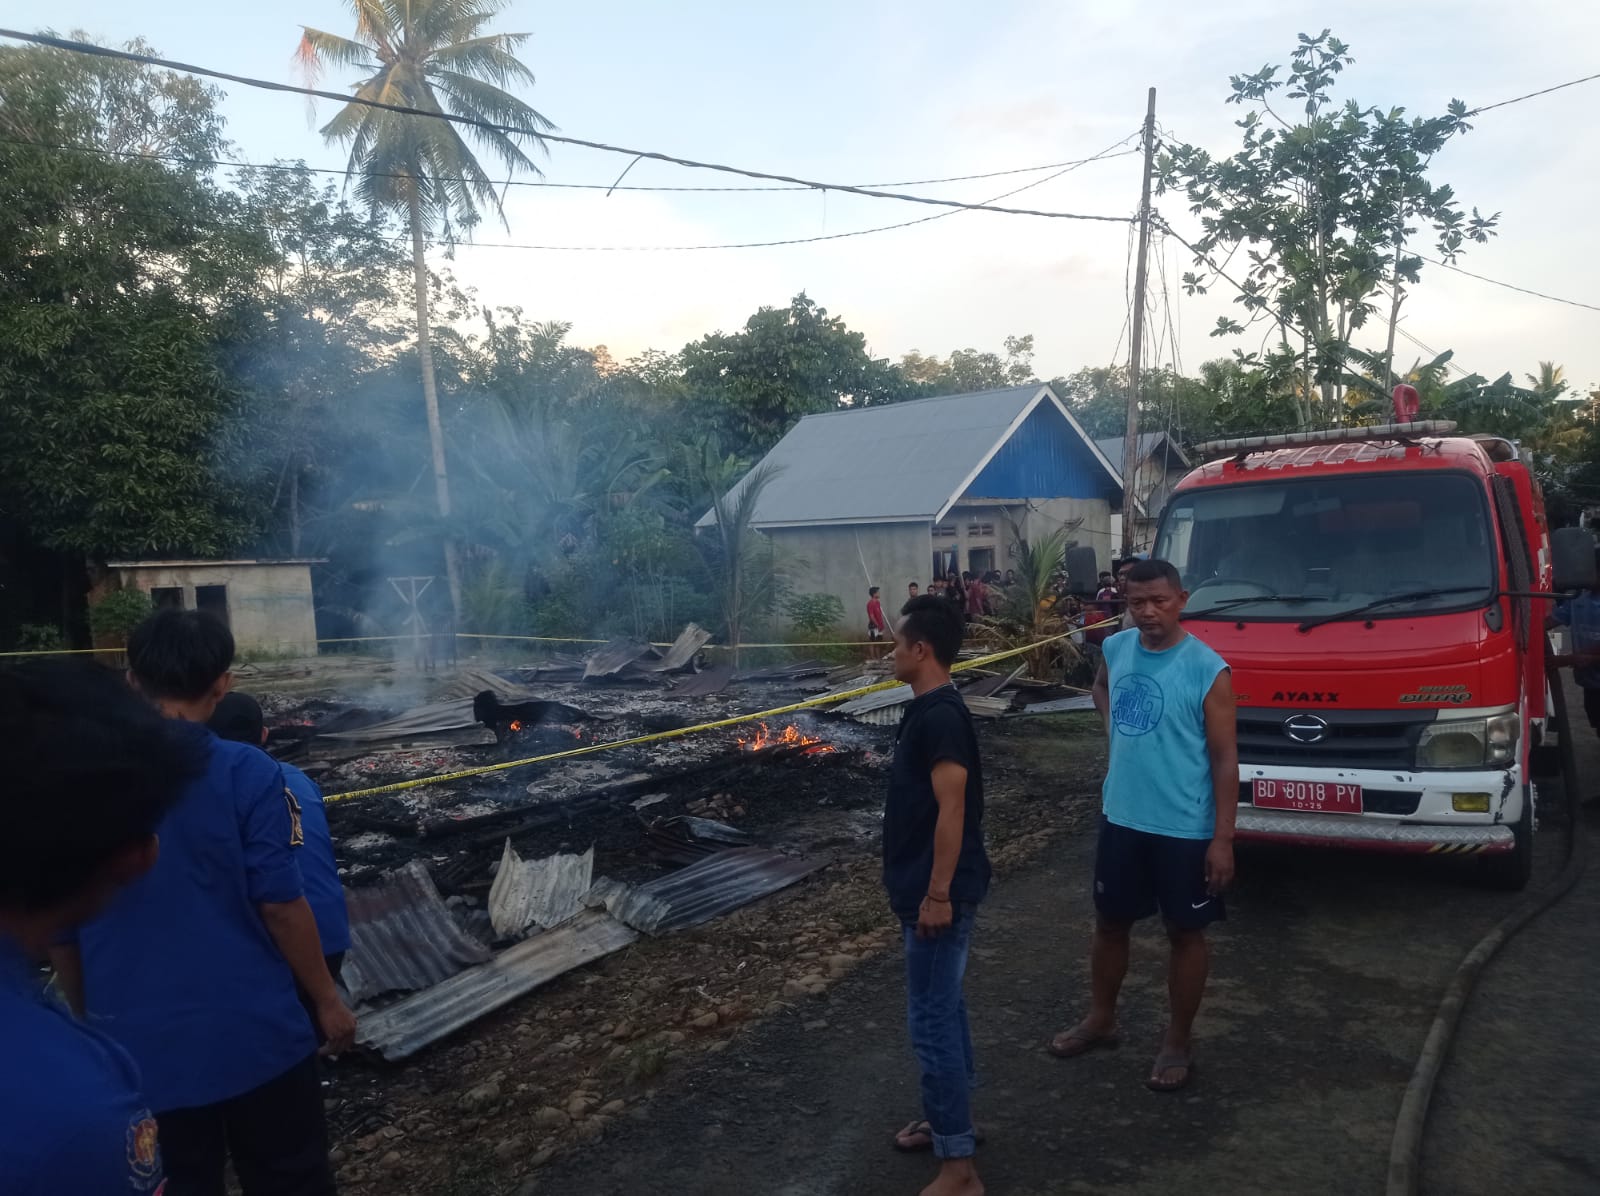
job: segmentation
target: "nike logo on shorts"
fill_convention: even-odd
[[[1210,898],[1207,899],[1199,903],[1191,903],[1191,908],[1197,910],[1205,907],[1210,904]]]

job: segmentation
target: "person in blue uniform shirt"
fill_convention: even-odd
[[[337,982],[350,941],[349,923],[343,887],[340,879],[322,792],[319,786],[298,767],[279,761],[288,793],[297,801],[304,841],[297,857],[308,903],[313,913],[329,973]],[[240,692],[231,692],[222,698],[208,724],[211,730],[222,739],[265,747],[266,735],[263,712],[256,698]],[[300,994],[315,1023],[315,1012],[307,995]]]
[[[51,952],[73,1008],[127,1049],[142,1072],[144,1092],[158,1122],[170,1196],[223,1196],[225,1165],[230,1156],[244,1196],[321,1196],[334,1192],[313,1030],[297,997],[296,984],[308,993],[330,1050],[347,1049],[356,1025],[327,969],[295,855],[304,833],[278,764],[255,747],[220,740],[204,726],[230,685],[234,642],[225,624],[199,611],[160,610],[133,631],[127,647],[131,682],[167,718],[184,724],[206,755],[206,769],[157,828],[163,848],[155,866],[77,933],[76,943]]]
[[[128,1053],[108,1036],[77,1021],[46,984],[38,966],[51,945],[153,865],[159,850],[154,828],[205,763],[192,738],[178,735],[110,671],[91,663],[29,663],[0,673],[0,757],[6,761],[6,780],[0,796],[6,831],[0,838],[0,1046],[7,1082],[0,1085],[0,1188],[11,1196],[56,1196],[61,1193],[158,1194],[164,1183],[156,1120],[142,1094],[138,1070]]]

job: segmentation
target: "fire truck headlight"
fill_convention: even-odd
[[[1419,740],[1416,755],[1418,768],[1460,769],[1507,765],[1514,760],[1520,732],[1520,716],[1513,711],[1480,719],[1442,720],[1425,728]]]
[[[1513,761],[1520,736],[1520,715],[1514,711],[1489,717],[1486,721],[1486,763],[1490,765],[1505,765]]]

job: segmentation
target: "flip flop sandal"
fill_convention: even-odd
[[[911,1122],[896,1134],[892,1140],[895,1150],[906,1153],[914,1153],[932,1151],[933,1143],[930,1124],[925,1120]],[[986,1135],[981,1127],[974,1127],[976,1145],[982,1146],[986,1140]],[[918,1139],[909,1143],[901,1141],[908,1138]]]
[[[1115,1029],[1105,1034],[1097,1034],[1075,1031],[1065,1032],[1054,1037],[1047,1044],[1047,1052],[1056,1058],[1067,1059],[1074,1058],[1099,1049],[1114,1049],[1120,1045],[1119,1030]]]
[[[1164,1093],[1175,1092],[1187,1087],[1196,1070],[1196,1066],[1190,1054],[1175,1052],[1161,1052],[1157,1057],[1152,1070],[1152,1076],[1146,1079],[1145,1084],[1151,1091]],[[1183,1068],[1183,1074],[1180,1080],[1173,1082],[1163,1082],[1155,1078],[1155,1074],[1176,1068]]]

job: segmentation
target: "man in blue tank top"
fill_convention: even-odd
[[[1233,841],[1239,787],[1234,698],[1228,665],[1215,652],[1183,629],[1180,617],[1188,596],[1174,567],[1164,560],[1136,562],[1125,574],[1127,606],[1136,626],[1108,638],[1093,691],[1096,706],[1109,727],[1110,747],[1094,881],[1097,918],[1091,956],[1091,1009],[1082,1022],[1051,1040],[1050,1052],[1064,1059],[1117,1043],[1116,1002],[1128,965],[1131,924],[1160,910],[1169,938],[1169,1025],[1146,1086],[1164,1092],[1184,1088],[1192,1074],[1191,1032],[1207,978],[1209,955],[1204,927],[1225,916],[1222,894],[1234,876]]]

